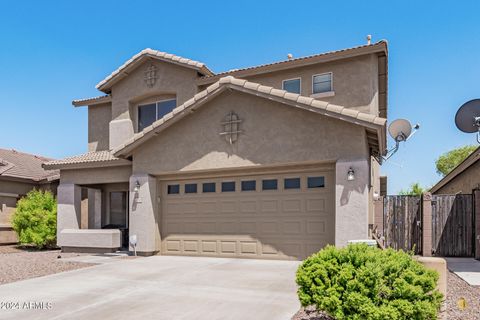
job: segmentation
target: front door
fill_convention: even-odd
[[[110,193],[110,221],[109,226],[113,228],[117,228],[121,230],[122,234],[122,247],[128,247],[128,192],[124,191],[115,191]]]

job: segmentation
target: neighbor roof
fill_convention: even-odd
[[[34,182],[45,182],[59,179],[59,172],[56,170],[45,170],[42,166],[43,162],[52,160],[52,159],[41,156],[25,153],[10,149],[0,149],[0,177],[17,178],[31,180]]]
[[[147,59],[151,58],[176,64],[197,70],[199,72],[204,75],[212,75],[214,74],[204,63],[181,57],[176,55],[147,48],[136,54],[103,80],[99,82],[96,86],[97,89],[102,91],[108,93],[113,84],[122,78],[128,75],[130,71]]]
[[[465,171],[479,160],[480,160],[480,147],[473,152],[463,161],[458,165],[449,173],[444,177],[436,184],[431,188],[429,192],[434,193],[441,189],[444,186],[451,181],[456,177]]]
[[[47,169],[76,168],[88,166],[93,164],[97,167],[100,162],[104,166],[112,166],[130,164],[130,161],[123,159],[118,158],[114,156],[110,151],[106,150],[102,151],[98,151],[90,152],[65,158],[65,159],[49,161],[43,164],[43,167]]]
[[[374,53],[381,53],[388,55],[387,40],[382,40],[375,43],[349,48],[322,53],[308,56],[302,57],[265,64],[238,69],[228,71],[212,75],[207,75],[198,79],[197,84],[201,85],[210,84],[227,75],[231,75],[237,77],[242,77],[286,69],[299,67],[319,63],[348,58],[356,56]]]
[[[386,119],[376,116],[311,98],[307,97],[240,79],[230,76],[222,78],[175,109],[140,132],[111,152],[118,157],[126,157],[131,155],[132,150],[161,131],[182,118],[213,97],[227,89],[232,89],[262,97],[295,107],[363,126],[367,129],[367,135],[370,144],[376,148],[379,153],[383,153],[386,145],[385,131]]]

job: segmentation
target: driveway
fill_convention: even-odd
[[[131,260],[127,259],[63,273],[7,284],[0,286],[0,319],[179,319],[223,319],[290,319],[300,307],[296,294],[295,272],[299,262],[216,258],[155,256]],[[14,304],[4,305],[10,302]]]

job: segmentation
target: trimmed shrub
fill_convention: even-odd
[[[297,272],[296,281],[299,287],[298,294],[302,306],[314,305],[318,310],[326,312],[336,319],[394,320],[407,319],[436,319],[443,295],[435,289],[439,277],[437,272],[427,269],[408,254],[402,251],[396,251],[392,249],[382,250],[370,247],[364,244],[354,244],[340,249],[333,246],[328,246],[305,260],[299,267]]]
[[[43,191],[34,189],[24,197],[18,201],[12,220],[12,225],[18,236],[20,244],[27,245],[32,245],[40,249],[47,247],[48,248],[56,246],[56,227],[57,205],[56,199],[50,191]]]

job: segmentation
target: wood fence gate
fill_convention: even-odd
[[[474,254],[474,227],[475,223],[474,221],[473,198],[471,194],[459,194],[455,195],[432,195],[432,250],[435,256],[466,257],[472,257]]]
[[[383,235],[385,239],[385,246],[406,251],[413,251],[417,254],[422,254],[422,234],[421,230],[422,210],[422,201],[421,196],[391,195],[384,197],[384,225]]]

